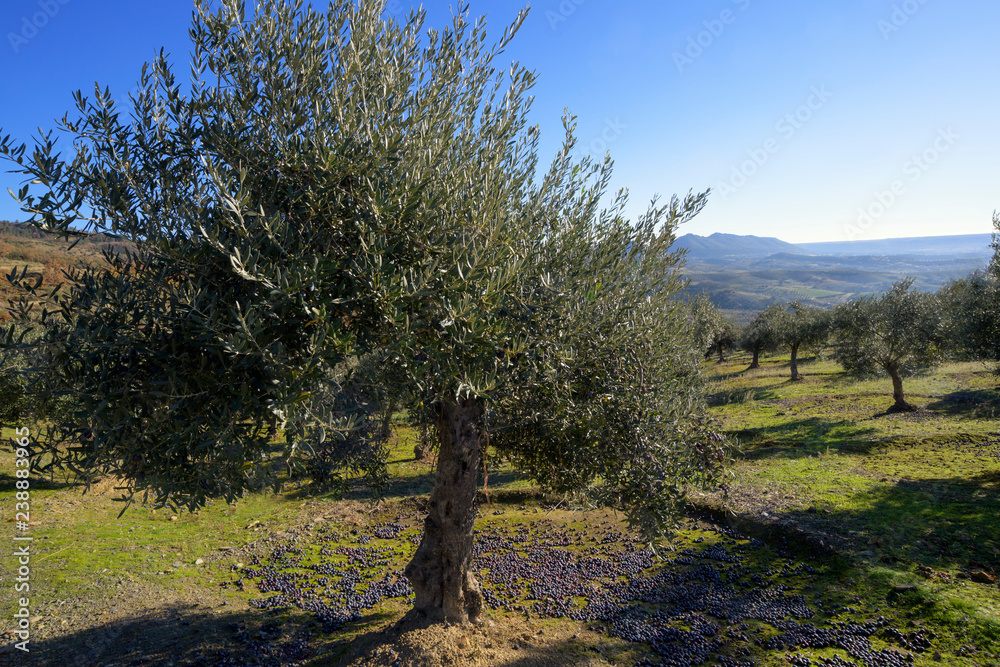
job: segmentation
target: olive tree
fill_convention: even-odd
[[[894,402],[890,411],[910,411],[916,408],[905,400],[902,379],[904,374],[935,364],[942,356],[945,329],[938,300],[934,294],[911,290],[913,279],[906,279],[895,284],[884,295],[863,297],[838,306],[835,311],[832,326],[835,359],[850,371],[867,375],[884,370],[892,380]]]
[[[826,338],[829,320],[827,312],[815,307],[807,306],[796,300],[784,308],[774,309],[771,319],[776,344],[790,350],[790,366],[791,380],[796,381],[803,379],[798,371],[797,356],[801,347],[821,344]]]
[[[1000,360],[1000,293],[995,275],[989,271],[981,271],[961,279],[954,280],[943,286],[938,293],[947,330],[947,349],[950,354],[962,359],[987,360]]]
[[[0,368],[0,425],[10,427],[18,426],[23,414],[31,407],[26,395],[26,379],[24,369],[29,363],[30,349],[25,349],[6,355]],[[15,330],[21,330],[23,326],[18,325]],[[32,335],[30,329],[24,334]]]
[[[701,293],[688,301],[689,316],[695,348],[707,358],[714,353],[720,362],[725,360],[725,351],[732,348],[736,342],[736,327],[731,317],[727,316],[715,307],[710,300],[707,294]]]
[[[997,235],[1000,230],[1000,213],[995,213],[993,219],[995,229],[992,245],[994,255],[987,269],[975,272],[968,277],[952,281],[941,288],[938,292],[948,330],[948,345],[950,352],[961,358],[989,361],[1000,361],[1000,276],[1000,242]]]
[[[635,222],[624,218],[625,192],[602,208],[611,175],[611,160],[573,159],[574,121],[567,116],[563,146],[547,170],[538,170],[538,128],[527,123],[533,74],[517,64],[501,70],[497,59],[524,19],[523,11],[492,47],[486,44],[484,24],[459,11],[448,28],[423,34],[423,11],[397,24],[375,0],[334,0],[324,12],[275,0],[263,0],[250,12],[240,0],[225,0],[216,10],[199,4],[193,19],[191,81],[181,87],[165,54],[144,69],[126,114],[99,86],[92,99],[76,93],[76,112],[59,123],[74,148],[66,158],[57,150],[58,134],[42,135],[30,151],[4,137],[0,150],[31,183],[16,193],[35,225],[72,237],[79,229],[118,234],[134,244],[135,252],[108,254],[106,264],[75,270],[65,291],[52,295],[30,387],[36,395],[72,395],[77,409],[42,434],[41,445],[57,465],[84,477],[107,472],[122,480],[124,502],[144,493],[157,503],[199,506],[212,497],[238,498],[243,492],[278,485],[284,467],[301,467],[317,449],[347,448],[339,462],[379,483],[385,476],[385,451],[365,423],[375,404],[397,391],[415,396],[433,412],[440,450],[422,541],[405,572],[416,593],[415,607],[435,620],[476,621],[483,599],[471,570],[476,490],[486,440],[552,491],[619,506],[652,537],[667,529],[688,486],[710,480],[724,454],[719,438],[707,430],[680,290],[682,253],[671,250],[676,228],[703,208],[705,193],[654,204]],[[345,363],[374,355],[392,367],[369,375],[393,386],[369,391],[344,376]],[[274,420],[282,427],[277,445],[268,434]],[[29,345],[10,331],[5,346]]]
[[[762,352],[769,352],[775,350],[779,346],[778,329],[778,321],[783,315],[784,308],[779,304],[772,304],[764,310],[757,313],[754,317],[743,329],[740,336],[739,344],[742,349],[752,354],[752,359],[748,370],[760,368],[759,357]]]

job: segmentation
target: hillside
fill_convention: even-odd
[[[119,238],[101,234],[90,235],[79,240],[74,247],[70,248],[71,243],[53,234],[48,234],[26,224],[4,221],[0,221],[0,270],[3,276],[9,276],[14,269],[19,273],[26,267],[29,274],[41,275],[41,287],[46,288],[56,286],[64,280],[63,271],[70,267],[103,261],[103,250],[108,247],[121,252],[127,245]],[[17,291],[5,277],[0,282],[0,302],[6,307],[6,300],[16,295]]]
[[[799,252],[820,255],[845,255],[849,256],[868,255],[976,255],[989,254],[989,247],[992,240],[992,234],[974,234],[970,235],[938,236],[839,242],[830,242],[795,244]]]
[[[794,253],[799,252],[795,245],[770,237],[745,236],[719,233],[715,233],[707,237],[690,234],[679,237],[675,242],[675,247],[688,249],[688,258],[705,257],[715,258],[720,257],[764,257],[778,253]]]
[[[745,321],[769,304],[797,299],[821,307],[831,307],[857,296],[883,292],[898,280],[913,276],[917,290],[935,291],[950,281],[986,267],[992,254],[990,234],[974,235],[805,244],[792,244],[771,238],[714,234],[710,237],[684,236],[677,240],[677,246],[690,248],[684,273],[690,280],[689,293],[707,293],[715,305],[740,321]]]
[[[689,258],[759,258],[779,254],[859,257],[874,256],[946,255],[951,256],[989,256],[992,234],[981,234],[824,242],[792,244],[773,237],[714,233],[709,236],[690,234],[683,235],[675,241],[675,247],[687,249]]]

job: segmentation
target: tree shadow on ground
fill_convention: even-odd
[[[946,394],[934,402],[927,405],[928,409],[954,417],[969,418],[992,417],[1000,411],[1000,391],[993,389],[986,389],[974,390],[965,389]]]
[[[51,639],[40,633],[33,639],[29,656],[0,651],[0,665],[16,654],[13,664],[75,666],[173,665],[232,667],[236,665],[316,665],[381,667],[448,664],[488,664],[506,667],[563,667],[604,664],[633,664],[648,647],[614,640],[605,634],[607,623],[594,623],[595,628],[572,627],[568,621],[556,632],[551,619],[490,612],[485,628],[474,631],[465,627],[398,623],[403,609],[367,612],[360,619],[327,633],[310,613],[286,609],[229,611],[224,607],[176,603],[108,623],[97,623]],[[804,592],[803,601],[816,612],[815,622],[856,620],[854,609],[848,608],[853,591],[845,590],[839,577],[796,568],[801,580],[793,585]],[[765,648],[744,634],[734,634],[738,621],[712,617],[727,641],[720,651],[731,657],[752,649],[776,662],[788,655],[783,646]],[[701,571],[720,555],[707,546],[693,548],[684,564],[679,558],[663,567]],[[800,557],[784,540],[773,562],[791,573],[793,565],[820,564],[816,559]],[[747,544],[747,567],[772,569],[771,550]],[[760,584],[787,586],[788,582],[779,567],[773,575],[761,575]],[[996,492],[1000,479],[989,479],[982,486]],[[704,594],[721,595],[726,591],[711,585]],[[683,642],[665,644],[666,650],[683,649]],[[664,601],[663,608],[673,614],[679,610]],[[47,617],[41,622],[58,624],[58,618]],[[728,591],[738,599],[742,589]],[[420,628],[433,630],[420,636]]]
[[[66,481],[59,481],[32,472],[30,476],[30,488],[33,490],[57,490],[76,487],[83,489],[85,485],[81,483]],[[16,489],[16,484],[17,479],[13,474],[0,473],[0,493],[13,493]]]
[[[317,486],[307,485],[287,496],[291,499],[304,499],[332,494],[337,500],[394,500],[430,494],[436,473],[432,467],[428,472],[403,477],[399,476],[391,478],[379,491],[362,478],[354,478],[339,486]],[[514,484],[529,481],[529,477],[517,471],[490,471],[487,490],[491,494],[508,491],[522,491],[501,488]],[[536,493],[535,489],[525,489],[531,493]]]
[[[295,648],[279,629],[268,627],[254,612],[213,613],[204,608],[187,605],[173,605],[159,608],[128,618],[90,626],[55,637],[43,629],[34,632],[28,645],[29,654],[18,650],[11,644],[0,650],[0,664],[55,665],[70,667],[97,665],[156,665],[175,664],[198,665],[251,664],[250,658],[265,657],[265,647],[272,657],[291,656]],[[42,616],[38,621],[42,626],[60,623],[58,618]],[[283,660],[267,664],[282,664]]]
[[[873,427],[858,426],[854,420],[833,420],[816,417],[810,417],[761,427],[727,432],[741,443],[742,451],[739,458],[747,460],[756,460],[766,458],[799,458],[813,455],[818,452],[827,451],[866,454],[884,446],[883,442],[873,441],[869,437],[876,432]],[[835,440],[826,435],[835,429],[837,430]]]
[[[910,407],[901,409],[895,407],[895,405],[891,405],[884,410],[877,412],[858,421],[872,421],[886,419],[892,421],[918,422],[927,422],[940,420],[941,416],[938,412],[931,410],[917,404],[910,404]]]
[[[707,395],[706,399],[710,407],[717,407],[737,403],[745,403],[778,399],[775,390],[790,383],[790,379],[785,381],[756,387],[741,387],[722,391]]]
[[[861,509],[830,509],[824,515],[800,509],[783,514],[796,523],[826,527],[845,537],[851,535],[857,549],[877,551],[886,561],[914,562],[933,569],[982,569],[1000,576],[1000,536],[997,532],[997,518],[1000,514],[1000,471],[992,471],[969,478],[902,479],[891,485],[878,486],[853,496],[852,504]]]
[[[128,618],[93,625],[54,637],[43,630],[32,631],[27,654],[13,647],[16,639],[0,647],[0,664],[55,665],[61,667],[177,665],[192,667],[233,667],[237,665],[301,665],[320,666],[433,664],[435,656],[463,665],[461,657],[483,658],[495,648],[496,660],[490,663],[512,667],[567,667],[588,663],[587,656],[606,659],[643,649],[644,645],[615,642],[605,635],[590,633],[582,640],[570,629],[555,637],[550,625],[546,636],[544,624],[509,617],[493,622],[488,613],[486,623],[478,627],[434,624],[418,619],[413,611],[400,618],[400,611],[372,611],[338,629],[328,631],[310,614],[297,610],[251,610],[223,613],[192,605],[168,605]],[[59,619],[42,617],[36,625],[57,624]],[[419,630],[430,630],[427,634],[408,635]],[[461,635],[467,638],[463,644],[456,641]]]
[[[583,630],[566,619],[557,620],[507,615],[487,611],[479,626],[431,623],[411,610],[396,622],[384,628],[374,628],[356,637],[342,659],[323,663],[343,667],[362,664],[366,667],[406,667],[448,664],[459,665],[495,665],[499,667],[576,667],[581,665],[614,664],[631,664],[648,652],[648,645],[614,640],[604,633]]]

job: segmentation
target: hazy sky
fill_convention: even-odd
[[[580,146],[600,155],[609,150],[615,161],[615,186],[629,188],[633,214],[643,211],[652,196],[713,188],[707,209],[681,232],[755,234],[796,242],[990,232],[992,212],[1000,206],[1000,50],[997,45],[1000,5],[996,0],[644,0],[536,0],[524,27],[505,56],[539,72],[533,118],[541,125],[546,162],[561,141],[560,117],[566,106],[579,117]],[[0,126],[3,132],[25,140],[72,108],[71,91],[92,93],[95,80],[123,97],[133,88],[141,67],[164,46],[185,73],[192,3],[181,0],[4,0],[0,9]],[[472,0],[472,14],[487,14],[491,33],[498,36],[525,3],[511,0]],[[19,186],[16,175],[1,173],[0,219],[24,219],[5,189]],[[428,0],[428,26],[443,26],[450,16],[449,1]],[[386,10],[400,17],[416,2],[389,0]]]

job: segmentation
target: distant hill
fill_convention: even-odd
[[[6,305],[7,299],[22,295],[22,291],[14,287],[4,278],[14,271],[19,272],[26,271],[40,278],[39,286],[47,289],[65,282],[64,271],[70,267],[103,262],[103,250],[109,248],[116,252],[121,252],[131,247],[124,239],[112,235],[92,234],[76,239],[76,245],[70,249],[71,243],[55,234],[43,232],[32,226],[24,223],[0,221],[0,302]],[[6,316],[0,310],[0,320]]]
[[[987,256],[991,254],[990,244],[992,240],[992,234],[961,235],[851,241],[795,244],[799,252],[820,255],[846,255],[850,256],[869,255],[891,256],[896,255],[982,255]]]
[[[689,249],[689,257],[723,257],[762,258],[777,254],[798,254],[834,256],[950,255],[967,256],[989,256],[992,252],[989,247],[992,240],[992,234],[982,234],[867,240],[823,242],[794,244],[772,237],[715,233],[707,237],[688,233],[675,241],[675,246]]]
[[[676,245],[690,249],[684,272],[690,280],[689,293],[706,293],[717,307],[744,322],[771,303],[796,300],[822,307],[830,307],[862,295],[884,293],[896,281],[913,276],[917,290],[935,291],[948,282],[986,267],[992,255],[990,234],[801,244],[790,244],[775,238],[718,234],[705,237],[690,234],[677,239]]]
[[[775,238],[715,233],[707,237],[690,234],[679,237],[675,242],[675,247],[688,248],[688,257],[741,257],[745,258],[764,257],[779,253],[797,253],[802,252],[794,245]]]

